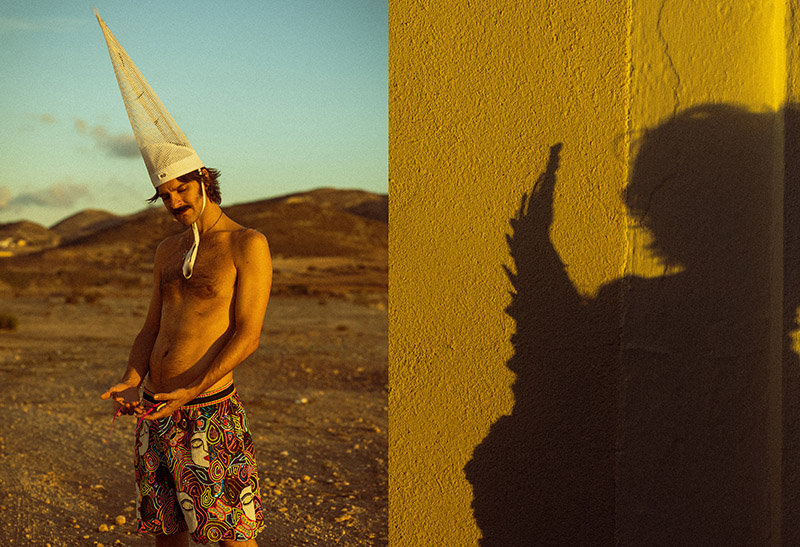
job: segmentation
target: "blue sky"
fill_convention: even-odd
[[[98,0],[87,2],[5,0],[0,8],[0,148],[4,162],[0,175],[0,223],[26,219],[48,226],[87,207],[125,215],[142,209],[154,191],[133,137],[102,33],[91,9],[95,7],[174,118],[206,165],[222,170],[223,206],[324,186],[388,192],[388,3],[375,0],[209,1],[177,2]]]

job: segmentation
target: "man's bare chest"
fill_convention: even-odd
[[[170,260],[165,263],[161,275],[161,286],[162,298],[183,300],[187,298],[194,298],[207,299],[233,296],[236,280],[236,269],[229,249],[225,246],[215,242],[201,242],[192,275],[189,279],[184,278],[182,272],[183,256],[181,252],[174,253]]]

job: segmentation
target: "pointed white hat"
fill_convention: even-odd
[[[96,9],[94,11],[106,40],[113,67],[135,137],[152,182],[155,187],[199,168],[204,165],[176,123],[128,55],[108,28]]]
[[[142,156],[154,187],[201,168],[203,164],[183,133],[133,62],[108,28],[95,8],[95,13],[106,41],[114,70],[133,131]],[[194,243],[184,256],[183,274],[186,279],[191,278],[200,240],[197,222],[193,222],[192,227]],[[202,215],[206,205],[205,185],[201,184],[203,201],[200,215]]]

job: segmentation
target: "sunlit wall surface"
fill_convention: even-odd
[[[399,545],[795,545],[800,539],[798,481],[800,366],[792,346],[800,279],[794,271],[800,252],[796,215],[800,124],[796,112],[796,1],[714,2],[704,0],[532,2],[391,2],[390,7],[390,367],[390,540]]]

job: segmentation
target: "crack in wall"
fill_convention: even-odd
[[[664,56],[666,57],[667,63],[675,77],[676,81],[673,87],[673,109],[672,118],[676,116],[679,109],[680,103],[679,89],[681,85],[681,78],[677,70],[673,59],[670,53],[669,43],[663,33],[662,24],[664,12],[668,0],[664,0],[659,8],[656,24],[656,28],[660,43],[663,45]]]

